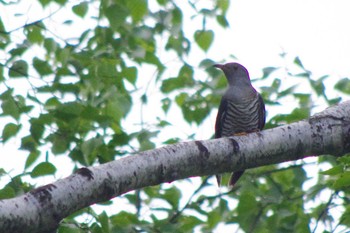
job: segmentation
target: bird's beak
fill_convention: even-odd
[[[224,65],[220,64],[216,64],[212,66],[220,69],[222,69]]]

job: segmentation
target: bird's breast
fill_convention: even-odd
[[[257,95],[256,98],[244,99],[243,98],[240,102],[227,100],[226,108],[222,117],[222,136],[231,136],[237,133],[253,131],[259,129],[259,112],[260,104]]]

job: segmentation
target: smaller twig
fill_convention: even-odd
[[[337,195],[338,191],[334,191],[330,196],[328,201],[325,207],[321,213],[319,215],[316,221],[316,224],[313,231],[311,232],[315,233],[317,229],[318,225],[319,222],[328,209],[330,205],[333,200],[334,196]]]
[[[187,202],[182,209],[175,212],[175,213],[169,220],[170,223],[174,223],[175,221],[183,212],[190,204],[191,203],[194,196],[203,188],[208,184],[207,182],[210,177],[209,176],[205,178],[201,184],[193,193]]]

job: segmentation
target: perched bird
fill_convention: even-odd
[[[245,67],[240,64],[232,62],[223,65],[219,64],[214,65],[214,67],[221,69],[225,75],[229,85],[221,100],[216,120],[215,129],[215,138],[227,137],[236,135],[240,135],[248,133],[262,130],[265,124],[265,105],[261,96],[254,88],[251,83],[248,71]],[[244,170],[236,172],[233,172],[229,181],[229,186],[233,187],[244,172]],[[221,183],[221,175],[216,175],[216,176],[219,187]]]

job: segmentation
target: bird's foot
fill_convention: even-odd
[[[232,135],[234,136],[244,136],[250,133],[256,133],[261,131],[258,129],[253,129],[255,130],[251,130],[244,132],[236,133]]]
[[[232,135],[234,136],[243,136],[249,134],[246,132],[239,132],[241,133],[236,133]]]

